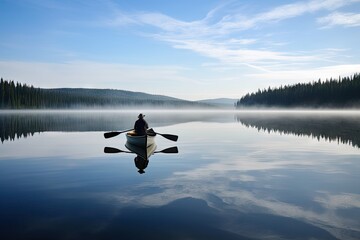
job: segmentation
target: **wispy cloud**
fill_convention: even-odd
[[[321,10],[334,10],[358,1],[358,0],[345,1],[339,0],[311,0],[313,1],[299,2],[279,6],[271,10],[257,14],[257,15],[248,17],[243,14],[230,15],[226,15],[221,21],[214,25],[215,30],[217,28],[219,32],[228,33],[234,31],[244,30],[256,27],[260,24],[273,22],[277,22],[296,17],[309,13],[314,13]]]
[[[274,50],[268,45],[256,38],[247,38],[243,36],[248,30],[253,30],[259,27],[263,28],[273,23],[315,12],[326,10],[333,11],[360,0],[341,1],[343,0],[313,0],[309,1],[282,5],[266,11],[250,16],[243,13],[226,12],[231,7],[231,3],[223,5],[210,11],[204,18],[194,21],[182,21],[161,13],[153,12],[141,12],[130,14],[119,12],[118,16],[108,23],[112,26],[122,26],[125,24],[135,24],[141,27],[152,27],[151,33],[147,36],[169,43],[173,47],[177,49],[186,49],[228,65],[244,65],[257,70],[266,71],[271,71],[271,64],[275,65],[282,62],[305,63],[328,61],[329,57],[309,53],[291,52]]]
[[[360,14],[352,13],[335,12],[333,13],[328,15],[324,17],[319,18],[318,21],[319,24],[323,25],[323,28],[330,28],[335,26],[354,27],[359,27],[360,25]]]
[[[341,0],[313,0],[311,1],[303,2],[299,2],[285,5],[277,7],[272,10],[260,14],[255,17],[252,21],[256,23],[261,22],[275,21],[279,21],[291,18],[300,16],[307,13],[313,13],[322,10],[334,10],[358,1],[358,0],[343,1]]]
[[[324,207],[335,210],[338,209],[356,208],[360,208],[360,195],[358,194],[343,193],[341,194],[332,194],[328,192],[319,192],[319,196],[316,197],[315,200],[316,201],[323,205]]]
[[[245,30],[256,27],[259,24],[280,21],[300,16],[304,14],[316,12],[322,10],[335,10],[358,1],[360,0],[351,0],[347,1],[337,0],[312,0],[312,1],[292,3],[280,6],[268,11],[257,14],[253,16],[247,16],[244,14],[229,14],[222,12],[224,6],[212,10],[202,19],[195,21],[181,21],[161,13],[143,12],[132,14],[128,14],[123,12],[119,12],[118,17],[109,22],[109,23],[122,25],[126,23],[134,23],[148,25],[155,27],[161,30],[165,31],[169,34],[175,34],[172,36],[198,36],[209,36],[218,37],[219,34],[225,35],[239,31]],[[120,21],[117,19],[127,19],[124,21]]]

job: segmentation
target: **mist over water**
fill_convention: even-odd
[[[265,239],[360,239],[360,192],[358,187],[360,166],[360,113],[356,111],[218,111],[200,110],[182,111],[164,110],[88,111],[0,111],[0,130],[2,143],[0,147],[0,232],[3,239],[113,239],[145,239]],[[177,143],[156,135],[156,153],[151,155],[144,174],[139,174],[134,162],[135,155],[125,148],[126,138],[122,135],[105,140],[102,133],[132,128],[139,112],[143,112],[150,126],[160,133],[174,134],[180,136]],[[124,151],[114,154],[104,154],[104,147],[111,147]],[[178,154],[168,154],[160,151],[175,146],[180,150]]]
[[[360,112],[351,110],[345,111],[334,111],[328,110],[320,111],[298,110],[288,111],[275,109],[266,111],[262,110],[235,111],[229,110],[218,111],[208,110],[145,110],[149,113],[147,119],[151,122],[153,127],[157,127],[190,122],[230,122],[237,121],[247,127],[251,127],[268,132],[275,132],[289,134],[294,134],[300,136],[306,136],[333,141],[339,141],[346,144],[352,144],[358,148],[360,145]],[[73,132],[84,131],[112,131],[128,129],[132,128],[138,112],[144,112],[144,108],[143,110],[124,110],[120,111],[102,110],[78,110],[48,111],[44,110],[26,111],[0,111],[0,134],[1,141],[30,136],[36,133],[51,131]]]

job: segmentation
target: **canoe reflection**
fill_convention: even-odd
[[[149,157],[154,154],[155,150],[156,150],[157,146],[155,143],[147,147],[143,146],[144,147],[137,146],[128,142],[125,145],[126,148],[133,153],[137,154],[137,155],[134,159],[135,166],[138,168],[138,172],[141,174],[145,173],[145,171],[144,171],[148,165],[149,161]]]
[[[176,146],[164,149],[160,151],[155,151],[158,145],[154,144],[153,144],[147,147],[142,147],[131,144],[128,141],[125,145],[125,147],[130,151],[123,150],[117,149],[119,148],[105,147],[103,152],[108,153],[132,153],[137,155],[134,159],[135,166],[137,167],[139,173],[141,174],[145,173],[145,169],[146,169],[149,163],[149,157],[157,153],[175,154],[178,153],[178,149]]]

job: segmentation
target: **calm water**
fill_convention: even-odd
[[[111,147],[126,151],[124,134],[107,140],[103,138],[103,132],[131,128],[139,112],[28,112],[22,113],[0,112],[0,222],[0,239],[360,239],[360,112],[258,112],[165,112],[145,111],[147,121],[157,132],[180,135],[177,143],[156,136],[157,151],[151,156],[144,174],[139,174],[134,162],[136,155],[130,152],[104,153],[104,147]],[[160,151],[177,146],[179,153],[165,153]]]

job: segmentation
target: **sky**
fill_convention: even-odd
[[[297,1],[269,0],[265,1],[245,0],[240,1],[204,0],[184,0],[180,1],[158,0],[18,0],[0,0],[0,77],[44,88],[70,87],[119,89],[165,95],[190,100],[227,97],[238,99],[247,93],[265,88],[329,78],[345,77],[360,72],[360,0],[319,0]]]

